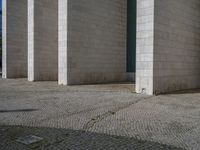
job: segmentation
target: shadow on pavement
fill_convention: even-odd
[[[106,149],[113,150],[125,150],[123,149],[130,150],[183,150],[183,149],[154,142],[149,141],[145,141],[133,138],[118,136],[107,135],[105,134],[94,133],[83,131],[79,131],[67,129],[45,128],[37,128],[18,126],[0,126],[0,150],[10,149],[14,150],[17,149],[24,149],[22,150],[31,149],[43,150],[50,149],[56,149],[83,150],[108,150]],[[16,141],[18,138],[22,138],[31,135],[43,138],[43,140],[37,143],[26,145],[20,143]]]
[[[38,111],[38,109],[18,109],[14,110],[0,110],[0,113],[7,113],[20,112],[27,112]]]

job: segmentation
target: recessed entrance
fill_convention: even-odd
[[[130,80],[135,81],[136,63],[136,20],[137,4],[136,0],[128,0],[127,3],[127,68],[128,80]]]

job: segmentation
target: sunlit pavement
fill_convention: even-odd
[[[139,95],[134,93],[134,85],[129,83],[112,84],[102,85],[74,86],[58,86],[56,82],[28,82],[24,79],[8,80],[0,79],[0,141],[1,149],[135,149],[200,149],[200,91],[187,91],[171,94],[156,96]],[[18,138],[29,136],[34,135],[42,138],[42,140],[32,144],[26,145],[17,141]]]

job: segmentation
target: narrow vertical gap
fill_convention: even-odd
[[[128,0],[127,3],[127,72],[130,73],[135,73],[136,71],[136,18],[137,0]]]

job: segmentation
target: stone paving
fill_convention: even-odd
[[[0,128],[2,135],[0,137],[0,150],[16,149],[21,150],[28,150],[32,149],[43,150],[43,149],[54,150],[62,149],[64,150],[68,149],[73,150],[107,150],[105,149],[114,150],[121,150],[125,149],[136,150],[164,150],[183,150],[175,147],[157,143],[155,142],[145,141],[132,138],[125,137],[119,136],[114,136],[103,134],[87,132],[82,131],[65,129],[39,128],[35,128],[15,126],[16,127],[10,126],[1,126]],[[17,138],[26,136],[33,133],[37,136],[43,138],[43,140],[37,143],[32,144],[28,145],[24,145],[16,141]]]
[[[28,82],[24,79],[10,80],[0,79],[0,132],[1,148],[12,149],[90,149],[166,149],[187,149],[196,150],[200,149],[200,91],[186,91],[157,96],[149,96],[136,94],[133,90],[133,85],[129,83],[125,84],[92,85],[84,86],[58,86],[56,82],[36,82],[34,83]],[[28,136],[29,134],[41,136],[44,140],[39,143],[27,146],[18,143],[14,140],[22,136]]]

